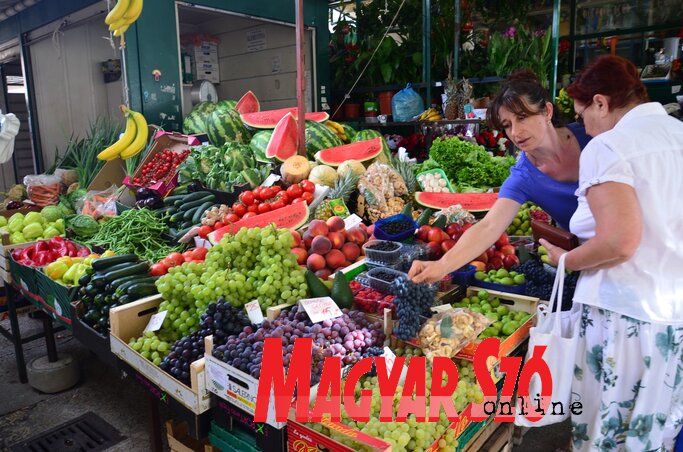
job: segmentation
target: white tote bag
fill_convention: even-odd
[[[575,304],[570,311],[561,311],[565,272],[565,254],[560,257],[552,292],[548,306],[539,304],[537,311],[537,325],[531,328],[527,355],[526,360],[531,358],[535,346],[547,346],[542,358],[549,367],[552,378],[552,402],[562,402],[564,415],[552,414],[552,403],[547,407],[544,415],[540,420],[533,422],[520,414],[520,400],[517,401],[517,412],[515,418],[515,424],[519,426],[536,427],[548,425],[560,422],[569,417],[569,405],[571,394],[571,387],[575,363],[575,355],[579,337],[579,328],[581,312],[580,305]],[[541,413],[535,411],[537,404],[534,398],[541,393],[542,384],[538,375],[534,375],[531,379],[529,386],[530,399],[527,404],[526,412],[537,416]]]

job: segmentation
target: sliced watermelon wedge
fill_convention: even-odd
[[[291,113],[295,119],[298,117],[298,111],[297,107],[290,107],[281,109],[255,112],[241,114],[242,120],[247,126],[258,129],[273,129],[277,124],[287,113]],[[308,120],[318,122],[323,122],[330,118],[326,112],[312,112],[305,114],[305,119]]]
[[[252,113],[260,111],[260,104],[257,98],[252,91],[247,91],[237,103],[234,108],[241,114]]]
[[[266,149],[266,157],[271,159],[275,158],[283,163],[289,157],[296,155],[298,147],[299,139],[296,120],[292,114],[288,113],[279,121],[274,130]]]
[[[281,208],[276,210],[238,221],[212,232],[208,236],[209,241],[213,244],[219,243],[225,234],[236,234],[242,227],[251,228],[262,228],[274,223],[278,229],[287,229],[294,230],[304,225],[308,219],[309,213],[308,205],[304,202],[299,202]]]
[[[498,193],[466,193],[424,192],[415,192],[415,198],[418,203],[424,206],[439,210],[458,204],[468,211],[475,212],[487,211],[494,205],[498,198]]]
[[[321,163],[330,166],[336,167],[340,165],[345,161],[350,160],[356,160],[363,162],[377,157],[382,151],[383,142],[381,137],[376,138],[324,149],[315,154],[315,159]]]

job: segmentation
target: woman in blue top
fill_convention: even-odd
[[[530,71],[521,71],[510,76],[490,104],[487,114],[490,125],[495,129],[503,130],[516,147],[523,151],[507,180],[503,183],[497,201],[484,218],[466,231],[456,245],[439,260],[431,262],[415,261],[408,275],[416,282],[437,282],[447,274],[458,269],[478,257],[500,237],[516,216],[522,204],[528,201],[534,202],[550,214],[561,227],[568,229],[569,221],[577,207],[576,191],[578,187],[579,159],[582,150],[591,139],[580,124],[571,124],[565,127],[555,127],[552,123],[554,107],[547,92],[541,85],[535,74]]]

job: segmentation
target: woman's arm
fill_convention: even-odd
[[[639,246],[642,232],[642,226],[640,208],[634,188],[626,184],[615,182],[606,182],[589,188],[585,195],[596,222],[596,233],[594,237],[568,253],[565,259],[566,268],[573,270],[585,270],[607,268],[621,264],[631,258]],[[551,245],[552,251],[551,261],[555,263],[564,250]]]
[[[460,268],[479,256],[501,236],[515,217],[521,205],[517,202],[507,198],[499,198],[491,209],[483,219],[470,228],[463,234],[454,247],[449,250],[440,260],[432,262],[415,261],[409,271],[409,277],[417,282],[437,282],[445,275]]]

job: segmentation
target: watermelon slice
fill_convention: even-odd
[[[237,103],[234,108],[241,114],[251,113],[260,111],[260,104],[258,100],[252,91],[247,91]]]
[[[298,109],[294,107],[280,109],[255,112],[242,114],[242,120],[247,126],[258,129],[273,129],[277,124],[287,113],[291,113],[295,119],[298,117]],[[323,122],[330,118],[326,112],[312,112],[305,114],[305,119],[308,120],[318,122]]]
[[[468,211],[474,212],[487,211],[494,205],[498,198],[498,193],[461,193],[429,192],[415,192],[415,198],[418,203],[424,206],[439,210],[458,204]]]
[[[299,137],[297,127],[297,123],[292,114],[288,113],[279,121],[274,130],[266,149],[266,157],[271,159],[275,158],[283,163],[289,157],[296,155],[299,141]]]
[[[323,164],[335,167],[348,160],[356,160],[362,162],[375,158],[382,152],[382,137],[357,142],[329,148],[318,151],[315,155],[316,160]]]
[[[307,203],[303,202],[298,202],[281,208],[276,210],[241,220],[212,232],[208,236],[209,241],[213,244],[219,243],[225,234],[236,234],[242,227],[251,228],[262,228],[274,223],[278,229],[287,229],[294,230],[304,225],[308,221],[309,211]]]

